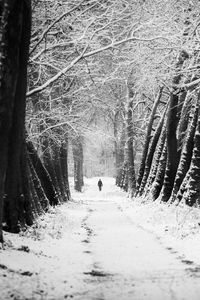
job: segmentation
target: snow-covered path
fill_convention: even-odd
[[[20,237],[6,233],[6,239],[12,241],[7,243],[7,249],[0,252],[0,282],[1,290],[0,299],[43,299],[118,300],[139,300],[145,299],[149,300],[186,299],[195,300],[200,299],[200,287],[199,283],[200,269],[198,262],[192,261],[183,256],[180,252],[176,251],[155,231],[151,227],[143,226],[142,214],[139,219],[134,213],[132,203],[126,198],[125,194],[117,189],[111,179],[104,179],[103,192],[97,191],[96,180],[89,180],[84,193],[74,193],[73,197],[75,201],[59,207],[41,219],[36,226]],[[144,207],[139,210],[144,216],[149,217]]]

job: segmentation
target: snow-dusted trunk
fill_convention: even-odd
[[[33,196],[32,201],[34,201],[34,208],[36,215],[40,215],[41,214],[48,209],[49,205],[49,201],[45,193],[37,174],[35,169],[33,165],[31,160],[29,160],[29,164],[30,172],[29,174],[31,182],[29,185],[30,185],[31,191]]]
[[[167,147],[167,162],[165,175],[162,192],[162,201],[166,202],[168,201],[172,191],[177,169],[179,158],[177,148],[177,141],[176,134],[177,124],[178,122],[177,115],[178,95],[174,92],[171,96],[167,121],[166,135]]]
[[[116,185],[119,186],[120,186],[121,177],[124,159],[124,150],[126,138],[125,127],[125,123],[126,122],[122,121],[122,125],[120,129],[120,134],[119,131],[119,123],[118,116],[119,112],[118,110],[115,114],[114,119],[114,138],[115,160],[116,179]]]
[[[25,223],[29,226],[33,224],[34,216],[32,210],[32,200],[30,192],[29,173],[29,163],[27,149],[26,145],[25,138],[24,139],[21,155],[21,169],[22,181],[23,201],[20,201],[21,204],[23,203],[23,208],[22,205],[21,205],[20,210],[24,215],[24,219]]]
[[[181,149],[183,145],[185,134],[185,133],[187,129],[189,118],[191,110],[191,107],[193,99],[192,94],[188,91],[183,104],[180,116],[180,118],[177,130],[177,131],[178,149]]]
[[[122,173],[124,160],[124,156],[125,140],[125,125],[123,124],[122,132],[120,138],[119,145],[116,146],[116,179],[116,185],[119,186],[122,178]]]
[[[195,133],[194,140],[194,145],[191,163],[190,167],[188,171],[188,177],[186,174],[186,178],[188,178],[187,182],[185,182],[185,190],[183,196],[183,200],[187,205],[192,206],[195,204],[200,204],[200,109],[198,105],[198,120]],[[198,102],[200,99],[199,94],[198,96]]]
[[[61,167],[62,173],[64,184],[65,192],[66,196],[66,200],[69,200],[71,197],[69,185],[68,176],[68,140],[66,139],[67,140],[63,143],[62,144],[60,149],[60,153]]]
[[[126,148],[127,146],[126,152],[126,156],[125,158],[127,162],[127,166],[128,184],[128,190],[131,197],[134,195],[136,188],[136,180],[135,171],[134,158],[133,139],[134,134],[133,119],[133,99],[128,94],[128,100],[126,116],[127,139],[126,144],[127,142]],[[130,92],[127,93],[130,94]]]
[[[53,140],[49,139],[47,139],[43,140],[43,159],[44,165],[47,170],[49,174],[59,200],[61,202],[69,200],[70,196],[69,186],[68,181],[68,174],[67,153],[67,149],[64,144],[60,146]],[[53,205],[55,204],[54,202]]]
[[[79,137],[79,136],[75,138],[72,143],[73,154],[74,164],[74,186],[75,190],[81,192],[84,184],[83,177],[83,147],[81,137]]]
[[[179,121],[178,116],[178,111],[179,97],[180,91],[177,86],[180,82],[182,76],[179,74],[173,78],[173,89],[170,96],[169,106],[167,118],[166,136],[167,146],[167,162],[165,176],[162,190],[161,199],[162,201],[167,202],[170,198],[173,187],[180,156],[178,152],[177,145],[177,137],[176,137],[178,122]],[[180,71],[184,61],[188,58],[188,54],[182,51],[178,59],[176,66],[177,71]]]
[[[124,191],[128,192],[128,165],[126,160],[123,165],[122,172],[122,174],[120,186]]]
[[[53,183],[53,185],[56,191],[59,201],[61,201],[62,197],[58,179],[57,176],[54,163],[55,158],[54,157],[58,158],[54,150],[54,142],[49,139],[44,139],[43,142],[42,146],[43,154],[42,158],[44,163],[44,165],[48,172]]]
[[[55,172],[56,177],[59,189],[61,193],[61,198],[60,200],[61,202],[69,200],[67,198],[67,197],[65,184],[63,174],[61,159],[61,149],[60,145],[56,145],[54,142],[53,150],[52,148],[53,152],[52,161]]]
[[[41,185],[50,204],[50,205],[54,205],[58,204],[58,198],[52,181],[51,178],[44,165],[40,159],[38,155],[36,150],[34,148],[33,144],[29,141],[28,140],[27,145],[28,153],[32,164],[36,173],[38,178],[39,178]]]
[[[179,164],[176,175],[172,192],[170,199],[170,202],[174,202],[179,189],[184,178],[190,166],[192,155],[193,148],[194,144],[194,137],[198,114],[198,100],[196,96],[196,100],[193,98],[194,103],[193,104],[190,113],[188,127],[186,136],[184,137],[184,141],[181,143],[183,148],[182,147],[180,162],[179,160]],[[187,124],[187,120],[186,118],[186,122]]]
[[[153,163],[148,179],[145,189],[145,194],[147,195],[149,192],[155,179],[159,165],[160,160],[165,143],[166,139],[166,123],[164,123],[162,129],[156,152],[155,153]]]
[[[137,192],[139,192],[140,186],[143,178],[145,167],[146,160],[148,152],[150,142],[151,138],[151,134],[154,120],[156,112],[158,106],[162,95],[163,87],[161,87],[159,91],[158,95],[154,103],[150,117],[150,119],[148,125],[147,131],[144,144],[142,155],[142,157],[138,174],[137,183]]]
[[[38,217],[38,215],[42,214],[43,212],[42,206],[40,202],[39,195],[37,188],[39,188],[40,184],[40,182],[38,183],[38,179],[35,171],[29,156],[28,160],[28,164],[29,182],[29,190],[31,198],[31,208],[34,219]],[[38,186],[36,185],[38,184]]]
[[[164,145],[162,149],[162,152],[157,169],[157,170],[154,182],[153,181],[152,187],[150,190],[151,196],[153,200],[155,200],[159,197],[162,187],[164,179],[166,166],[167,154],[166,138],[165,141]]]
[[[162,117],[159,122],[153,137],[149,147],[147,156],[145,164],[145,168],[142,180],[139,191],[139,193],[141,196],[145,188],[152,165],[152,163],[157,144],[160,137],[160,136],[164,122],[165,114],[165,112],[164,112]]]
[[[127,192],[128,190],[128,164],[126,158],[125,160],[126,155],[127,147],[125,144],[124,153],[124,161],[120,171],[120,175],[119,179],[118,186],[123,189],[123,190]]]

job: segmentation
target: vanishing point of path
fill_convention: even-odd
[[[98,192],[96,185],[88,187],[86,192],[77,196],[81,199],[75,199],[75,203],[70,203],[62,212],[68,214],[71,221],[62,226],[60,238],[50,247],[52,252],[42,250],[46,260],[38,258],[39,271],[26,279],[30,284],[29,288],[33,290],[31,295],[13,299],[46,299],[107,300],[165,300],[180,299],[200,300],[200,290],[198,266],[191,266],[189,261],[184,261],[169,247],[164,246],[161,240],[153,234],[143,229],[141,224],[137,224],[123,211],[127,201],[121,192],[117,192],[117,188],[104,183],[103,192]],[[10,278],[16,286],[22,280],[12,275]],[[61,218],[56,221],[64,224],[65,220]],[[35,283],[37,278],[37,286]]]

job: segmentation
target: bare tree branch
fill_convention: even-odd
[[[29,97],[36,93],[40,92],[46,88],[51,84],[58,79],[67,72],[76,64],[83,58],[86,58],[94,55],[99,53],[110,49],[118,46],[125,43],[133,41],[150,42],[160,39],[167,39],[167,38],[160,36],[157,37],[151,38],[150,39],[146,39],[134,37],[130,37],[126,39],[120,40],[122,41],[113,42],[110,44],[104,47],[85,53],[88,47],[88,45],[87,44],[83,51],[83,52],[66,67],[64,68],[54,76],[42,85],[28,92],[27,93],[27,97]]]
[[[79,8],[84,1],[84,0],[81,1],[81,2],[70,10],[66,12],[65,12],[60,16],[53,22],[49,25],[49,26],[42,34],[40,38],[36,44],[34,46],[30,52],[30,56],[31,55],[42,41],[46,35],[50,30],[53,26],[65,17],[70,14],[78,8]]]

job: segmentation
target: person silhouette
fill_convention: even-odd
[[[99,191],[101,191],[103,184],[101,179],[99,179],[98,183]]]

